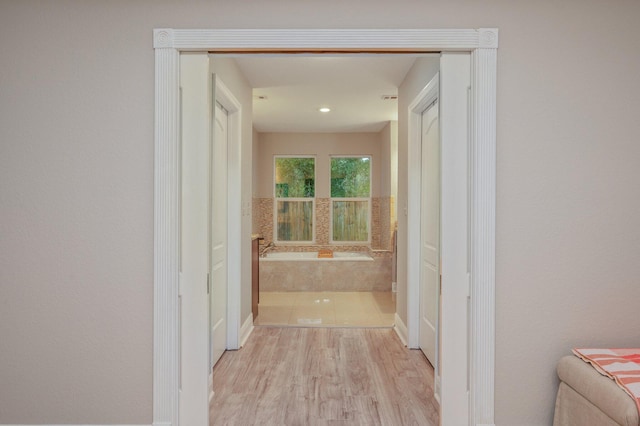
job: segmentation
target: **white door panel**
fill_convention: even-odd
[[[211,265],[210,324],[211,335],[210,340],[211,348],[210,369],[217,362],[226,349],[227,335],[227,326],[226,322],[227,312],[227,231],[228,227],[227,208],[227,159],[228,137],[228,112],[217,102],[214,111],[214,128],[212,156],[212,168],[211,215],[210,222],[211,230],[210,261]]]
[[[440,259],[440,142],[439,131],[438,102],[437,100],[422,113],[421,145],[422,159],[421,188],[421,263],[420,322],[420,348],[433,366],[437,367],[437,340],[440,273],[439,269]]]

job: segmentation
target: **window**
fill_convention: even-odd
[[[280,242],[314,242],[314,236],[313,226],[315,212],[315,157],[275,157],[275,185],[274,189],[275,199],[275,233],[274,240]]]
[[[371,158],[367,156],[359,157],[331,157],[331,242],[366,243],[370,242],[370,207],[371,201],[370,197],[371,177]]]

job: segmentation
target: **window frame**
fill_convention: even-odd
[[[373,156],[370,154],[341,154],[339,155],[330,155],[329,162],[329,220],[329,244],[334,245],[343,245],[358,246],[356,245],[370,246],[372,239],[372,208],[373,176]],[[331,169],[331,163],[334,158],[369,158],[369,197],[331,197],[331,182],[332,178]],[[334,229],[333,225],[334,221],[334,201],[352,201],[356,202],[367,201],[368,205],[367,225],[367,241],[335,241],[333,233]]]
[[[316,216],[317,178],[317,155],[276,154],[274,154],[273,159],[272,187],[273,195],[273,242],[282,245],[314,245],[316,242]],[[314,158],[314,197],[277,197],[276,186],[276,161],[280,158]],[[311,201],[312,205],[311,234],[312,239],[310,241],[298,240],[278,240],[278,201],[298,201],[307,202]]]

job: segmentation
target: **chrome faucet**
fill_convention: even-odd
[[[266,246],[261,249],[259,256],[262,257],[266,257],[266,252],[270,249],[275,248],[275,244],[273,242],[269,242]]]

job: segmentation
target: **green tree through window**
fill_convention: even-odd
[[[315,196],[315,158],[304,158],[276,157],[275,163],[276,171],[276,197],[281,198],[306,198]]]
[[[337,198],[370,197],[370,157],[353,158],[341,157],[333,157],[331,160],[331,197]]]

